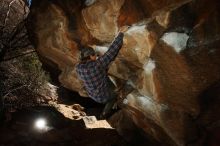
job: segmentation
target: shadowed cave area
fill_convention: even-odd
[[[71,0],[0,0],[0,94],[1,98],[0,109],[0,145],[65,145],[88,146],[215,146],[220,146],[220,29],[220,3],[216,0]],[[79,62],[80,50],[81,46],[91,46],[97,54],[102,55],[106,52],[116,36],[120,28],[126,25],[131,27],[124,33],[123,44],[116,58],[109,67],[108,75],[115,86],[118,94],[117,103],[118,109],[113,111],[106,120],[99,117],[105,105],[96,102],[89,98],[82,82],[77,75],[76,66]]]

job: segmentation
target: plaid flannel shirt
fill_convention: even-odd
[[[99,103],[105,103],[112,98],[114,98],[110,96],[112,95],[110,90],[109,89],[109,79],[107,73],[109,64],[114,60],[122,46],[123,42],[123,38],[124,34],[123,33],[119,33],[119,35],[118,35],[110,46],[108,50],[105,54],[94,61],[80,62],[82,63],[77,64],[76,69],[78,75],[83,82],[89,96],[94,100]]]

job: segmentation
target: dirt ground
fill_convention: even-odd
[[[12,120],[9,122],[2,122],[0,129],[0,146],[20,146],[18,145],[25,146],[46,146],[50,145],[57,146],[68,146],[72,145],[77,146],[129,146],[129,144],[124,141],[122,137],[118,135],[115,129],[100,128],[92,129],[86,129],[83,120],[71,120],[66,118],[52,107],[48,107],[37,107],[26,109],[21,110],[16,112],[12,114]],[[46,130],[42,130],[40,131],[35,128],[34,125],[35,120],[41,117],[47,119],[47,126]]]

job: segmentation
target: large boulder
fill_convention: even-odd
[[[146,135],[165,145],[182,145],[193,144],[197,145],[207,137],[202,134],[200,126],[205,127],[205,123],[209,122],[214,123],[219,121],[219,117],[213,118],[206,116],[207,112],[204,108],[205,102],[203,93],[206,93],[205,97],[209,99],[210,93],[205,91],[219,83],[220,77],[220,45],[219,38],[220,30],[219,3],[215,0],[204,0],[200,1],[182,0],[132,0],[77,0],[73,1],[63,0],[59,0],[49,1],[42,0],[34,2],[31,15],[35,37],[35,42],[37,50],[46,64],[48,60],[57,66],[61,72],[59,79],[63,86],[78,92],[83,96],[87,96],[81,81],[77,78],[75,66],[78,62],[79,50],[79,45],[88,45],[93,46],[95,50],[101,54],[107,51],[108,47],[114,38],[120,26],[127,25],[131,25],[130,29],[125,33],[124,44],[117,58],[111,65],[109,71],[118,87],[122,86],[118,84],[127,84],[134,90],[127,95],[123,93],[122,107],[125,114],[130,117],[135,124],[144,131]],[[220,111],[216,105],[219,97],[215,91],[215,99],[209,102],[216,108],[208,108],[208,113],[214,113],[218,115]],[[197,118],[199,117],[209,117],[207,118]]]

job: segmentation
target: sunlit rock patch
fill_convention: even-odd
[[[189,36],[188,35],[184,33],[171,32],[169,33],[165,33],[162,38],[162,40],[168,44],[169,45],[173,47],[178,54],[181,50],[182,50],[186,48],[187,42],[187,41],[189,38]]]

